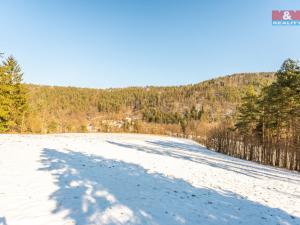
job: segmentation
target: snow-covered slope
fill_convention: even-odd
[[[147,135],[117,134],[64,134],[62,135],[0,135],[0,224],[9,225],[51,225],[146,224],[160,225],[192,224],[300,224],[300,173],[264,166],[254,163],[233,158],[210,151],[189,140]]]

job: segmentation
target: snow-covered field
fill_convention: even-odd
[[[196,225],[201,224],[300,224],[300,173],[265,166],[225,156],[208,150],[189,140],[147,135],[119,134],[63,134],[61,135],[0,135],[0,225],[51,225],[146,224],[160,225],[192,224]]]

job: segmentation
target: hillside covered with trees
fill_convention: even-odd
[[[266,164],[283,167],[300,171],[300,72],[298,62],[289,59],[285,61],[277,73],[252,73],[236,74],[217,78],[192,85],[165,87],[136,87],[105,89],[96,89],[69,87],[45,86],[29,84],[22,84],[22,71],[16,60],[12,57],[7,57],[0,66],[0,132],[17,133],[42,133],[87,132],[130,132],[168,135],[191,138],[200,142],[208,147],[229,155]]]
[[[91,89],[68,87],[56,87],[32,85],[25,85],[28,92],[28,98],[29,108],[26,123],[26,132],[41,133],[70,132],[85,132],[89,131],[94,132],[130,132],[164,134],[179,136],[189,136],[195,138],[204,138],[211,127],[215,126],[222,121],[235,119],[236,114],[236,110],[241,101],[241,97],[245,92],[250,84],[258,90],[271,83],[274,77],[272,73],[258,73],[256,74],[237,74],[207,81],[192,85],[172,87],[136,87],[116,89]]]

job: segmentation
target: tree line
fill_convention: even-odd
[[[60,87],[33,85],[26,85],[28,92],[28,100],[29,110],[25,125],[26,132],[41,133],[66,132],[79,132],[86,131],[88,127],[92,127],[94,131],[135,132],[177,135],[195,136],[205,136],[208,130],[212,126],[219,123],[225,119],[234,117],[236,111],[236,107],[241,101],[241,93],[244,93],[247,86],[252,85],[259,89],[273,80],[273,73],[255,73],[251,74],[239,74],[218,78],[192,85],[179,86],[173,87],[134,87],[114,89],[96,89],[65,87]],[[113,122],[109,123],[108,120],[124,122],[124,126],[113,127]],[[101,122],[106,120],[105,124]]]
[[[299,64],[291,59],[285,61],[277,73],[253,73],[237,74],[213,79],[196,84],[190,85],[167,87],[137,87],[106,89],[98,89],[67,87],[45,86],[21,83],[23,74],[19,65],[14,57],[2,58],[4,60],[0,64],[0,132],[21,133],[101,132],[130,132],[171,135],[192,138],[220,152],[237,157],[266,164],[299,170],[300,155],[299,144],[300,125],[299,116]]]
[[[298,62],[290,59],[283,62],[281,67],[275,75],[276,79],[272,84],[267,86],[260,90],[256,90],[253,86],[249,86],[243,98],[237,114],[237,118],[211,130],[210,135],[207,139],[207,145],[212,148],[220,152],[233,156],[266,164],[300,171],[300,68]]]

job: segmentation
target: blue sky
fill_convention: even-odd
[[[300,9],[300,0],[254,0],[250,1],[232,0],[211,0],[207,1],[175,0],[80,0],[46,0],[42,1],[24,0],[0,0],[0,19],[1,23],[0,42],[0,52],[4,52],[6,56],[12,54],[17,58],[23,69],[25,82],[40,84],[106,88],[115,87],[157,85],[163,86],[195,83],[222,75],[240,72],[275,71],[279,68],[283,60],[289,57],[300,60],[300,26],[287,27],[271,25],[271,10],[282,9]]]

